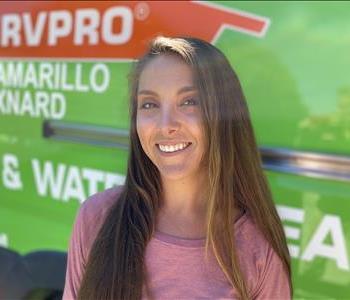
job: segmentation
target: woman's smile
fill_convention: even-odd
[[[171,154],[177,154],[185,152],[192,144],[193,143],[187,142],[181,142],[183,143],[169,144],[156,144],[157,148],[159,149],[162,154],[167,154],[169,157],[170,155]]]

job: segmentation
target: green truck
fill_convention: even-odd
[[[240,77],[250,110],[265,169],[285,230],[292,259],[295,299],[350,299],[350,55],[350,2],[272,2],[256,1],[140,2],[134,1],[88,2],[9,2],[0,2],[0,175],[0,262],[8,262],[0,278],[0,298],[10,279],[19,281],[15,272],[10,257],[30,261],[32,266],[31,283],[18,297],[29,297],[37,290],[42,290],[59,292],[63,287],[65,256],[75,215],[81,203],[92,194],[117,184],[123,184],[127,157],[128,121],[128,87],[127,76],[134,59],[141,55],[148,40],[157,35],[196,36],[210,41],[223,51]]]

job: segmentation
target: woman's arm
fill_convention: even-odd
[[[254,293],[252,297],[253,299],[262,300],[266,299],[271,300],[277,299],[280,300],[287,300],[291,299],[290,287],[288,277],[281,260],[273,250],[270,246],[267,252],[266,260],[263,263],[261,271],[260,278],[257,288]]]
[[[65,284],[63,296],[63,300],[69,300],[76,299],[77,295],[84,271],[85,267],[84,244],[84,227],[85,207],[83,204],[80,208],[75,220],[71,237],[68,251],[67,264]]]

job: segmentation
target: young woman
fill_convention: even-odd
[[[159,37],[152,42],[146,54],[136,64],[131,77],[131,104],[130,149],[126,181],[123,187],[113,188],[93,196],[82,205],[75,223],[69,250],[64,299],[194,299],[198,298],[269,299],[290,299],[292,294],[290,258],[281,222],[278,216],[261,166],[261,162],[247,108],[238,78],[225,57],[219,50],[207,42],[193,38],[171,38]]]

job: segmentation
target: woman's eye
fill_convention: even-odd
[[[151,109],[156,107],[156,104],[155,103],[147,102],[145,103],[143,103],[140,108],[143,109]]]
[[[192,98],[188,99],[186,99],[183,103],[183,105],[187,106],[196,105],[198,104],[197,100]]]

